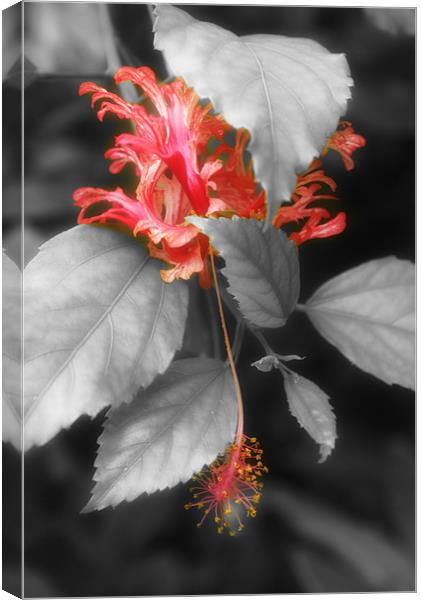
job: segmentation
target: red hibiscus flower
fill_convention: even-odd
[[[120,96],[90,82],[81,84],[80,94],[92,93],[92,105],[101,100],[98,117],[101,121],[108,111],[132,123],[134,132],[121,134],[115,138],[115,146],[104,154],[111,162],[110,171],[117,174],[128,164],[132,164],[139,179],[134,198],[129,196],[120,188],[110,191],[97,188],[80,188],[74,192],[74,203],[81,208],[78,223],[122,223],[136,235],[146,236],[150,254],[171,266],[160,271],[163,281],[170,282],[180,278],[187,280],[196,272],[202,287],[210,287],[211,281],[208,260],[209,242],[207,237],[185,219],[192,214],[203,216],[236,215],[247,218],[265,219],[265,193],[255,180],[251,161],[245,158],[245,149],[250,136],[246,130],[235,131],[221,116],[213,114],[211,104],[202,103],[196,93],[179,78],[170,83],[158,84],[153,71],[147,67],[134,68],[122,67],[115,75],[116,84],[128,80],[143,89],[144,101],[138,104],[127,103]],[[309,205],[320,200],[332,200],[335,196],[321,192],[323,185],[334,191],[336,184],[323,173],[318,162],[314,162],[306,173],[298,177],[297,185],[290,204],[281,206],[274,221],[275,226],[280,227],[288,223],[297,223],[300,229],[289,236],[298,244],[313,238],[330,236],[341,232],[345,226],[345,216],[342,212],[332,219],[329,209]],[[348,124],[343,130],[337,133],[328,141],[327,147],[340,151],[349,169],[353,150],[364,144]],[[228,133],[235,139],[234,145],[227,142]]]

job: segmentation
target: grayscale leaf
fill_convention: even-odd
[[[415,29],[416,12],[414,8],[397,8],[365,7],[363,10],[367,18],[377,29],[395,36],[404,35],[411,36],[415,35]]]
[[[258,370],[262,372],[270,372],[271,370],[279,367],[279,361],[277,357],[273,355],[266,355],[257,361],[253,362],[251,366],[254,366]]]
[[[415,380],[415,269],[413,263],[392,256],[370,261],[337,276],[320,287],[308,301],[303,308],[320,334],[345,355],[349,360],[360,368],[390,384],[396,383],[414,390]]]
[[[10,443],[18,450],[22,449],[21,430],[21,403],[22,347],[21,338],[22,294],[22,273],[13,261],[3,252],[2,265],[2,378],[3,398],[2,421],[2,440]]]
[[[25,42],[25,54],[41,73],[68,75],[77,74],[101,73],[112,66],[107,64],[107,45],[105,31],[104,17],[101,6],[93,3],[57,3],[49,4],[36,2],[27,7],[25,14],[26,29]]]
[[[307,544],[300,544],[292,553],[292,564],[297,576],[303,581],[307,592],[337,593],[341,591],[374,593],[410,590],[414,590],[414,562],[399,536],[389,535],[382,526],[361,517],[352,516],[344,508],[338,509],[333,501],[324,504],[309,497],[308,493],[301,494],[284,486],[268,488],[263,501],[268,509],[289,525],[296,535],[305,540]],[[312,563],[301,560],[304,556],[310,557]],[[347,581],[342,580],[347,573]],[[306,547],[307,554],[302,553]]]
[[[307,432],[320,446],[320,462],[323,462],[331,453],[335,446],[336,434],[336,423],[335,416],[329,402],[329,397],[316,384],[309,380],[292,372],[283,371],[285,389],[290,411],[300,424]]]
[[[273,369],[278,368],[283,372],[283,367],[282,363],[285,362],[300,360],[304,360],[305,357],[303,357],[296,355],[291,355],[269,354],[256,361],[250,365],[253,366],[258,370],[262,372],[269,372]]]
[[[229,285],[228,291],[236,298],[243,316],[256,326],[273,328],[283,326],[296,304],[298,299],[300,284],[298,254],[296,245],[288,239],[285,233],[271,226],[265,230],[262,223],[252,219],[226,218],[215,219],[211,218],[189,217],[188,220],[209,236],[214,247],[222,254],[226,264],[222,272],[227,277]]]
[[[39,253],[28,265],[25,273],[25,448],[46,443],[63,428],[69,427],[81,414],[95,415],[104,407],[130,401],[139,387],[147,387],[157,375],[165,371],[182,343],[187,312],[188,290],[184,283],[166,284],[159,278],[160,262],[150,258],[143,246],[131,237],[106,228],[82,225],[60,234],[42,246]]]
[[[234,439],[237,418],[236,399],[232,377],[227,365],[218,360],[205,358],[195,358],[176,361],[146,391],[140,392],[135,400],[109,412],[103,433],[99,439],[99,448],[96,462],[95,485],[92,497],[83,512],[115,506],[124,500],[131,501],[143,493],[150,493],[167,488],[188,480],[205,465],[210,464]]]
[[[318,43],[311,40],[278,35],[260,34],[239,37],[227,30],[214,24],[198,21],[179,8],[161,3],[155,10],[156,17],[154,47],[163,52],[168,66],[174,75],[181,76],[203,97],[210,98],[217,111],[222,112],[226,120],[237,128],[246,127],[252,135],[250,148],[257,178],[267,191],[268,223],[272,220],[281,201],[288,201],[295,187],[297,174],[303,172],[324,147],[327,139],[335,130],[340,116],[344,115],[352,84],[348,64],[344,55],[331,53]]]

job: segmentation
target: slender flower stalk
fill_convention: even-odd
[[[263,452],[256,439],[244,435],[244,414],[242,394],[227,329],[215,265],[213,250],[210,250],[211,267],[216,294],[218,307],[228,359],[234,381],[238,411],[238,419],[234,443],[229,446],[225,454],[217,458],[212,465],[206,467],[197,475],[193,477],[195,484],[191,489],[195,501],[185,505],[186,509],[194,508],[203,509],[204,513],[197,527],[201,527],[209,513],[213,513],[218,533],[227,532],[231,537],[243,530],[244,526],[242,519],[244,514],[248,517],[256,517],[256,506],[260,499],[263,484],[258,479],[268,471],[261,460]]]
[[[213,279],[216,295],[218,308],[228,359],[232,374],[235,387],[238,411],[237,433],[235,439],[235,444],[240,444],[243,436],[244,418],[243,399],[240,384],[232,351],[225,319],[224,312],[215,265],[214,254],[211,248],[210,253],[210,260]]]

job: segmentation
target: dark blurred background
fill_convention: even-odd
[[[385,384],[355,368],[316,333],[303,314],[294,314],[285,328],[267,335],[271,344],[278,352],[307,356],[296,370],[319,385],[330,397],[337,416],[339,438],[333,455],[323,464],[317,464],[317,447],[289,413],[278,373],[260,373],[248,366],[263,355],[253,338],[246,336],[239,364],[247,411],[247,432],[260,438],[269,470],[258,515],[238,538],[217,537],[212,524],[196,529],[196,515],[182,509],[189,497],[188,484],[97,513],[79,514],[90,494],[97,438],[102,429],[103,413],[92,421],[84,417],[43,447],[32,449],[25,457],[25,596],[153,595],[386,591],[414,590],[414,396],[410,391]],[[414,183],[414,12],[410,10],[187,5],[184,9],[198,19],[212,21],[239,34],[270,33],[315,39],[331,51],[346,53],[355,84],[347,116],[367,141],[367,147],[356,153],[356,170],[346,173],[338,156],[326,157],[325,171],[336,180],[342,205],[348,216],[348,230],[339,237],[306,243],[300,251],[303,302],[325,280],[364,261],[389,255],[414,260],[415,206]],[[110,117],[101,126],[85,98],[78,98],[79,83],[91,79],[109,88],[116,55],[123,64],[148,65],[166,77],[162,56],[152,48],[151,22],[146,5],[68,3],[26,3],[25,8],[25,263],[32,258],[41,242],[74,225],[77,213],[70,197],[78,186],[134,185],[129,169],[119,178],[109,175],[103,155],[122,123]],[[10,11],[4,47],[3,245],[11,258],[20,262],[20,148],[18,131],[20,115],[18,16]],[[12,592],[19,588],[19,500],[11,493],[20,478],[18,453],[7,444],[3,448],[4,587]],[[202,314],[195,314],[187,337],[186,351],[207,351],[208,338],[196,328]]]

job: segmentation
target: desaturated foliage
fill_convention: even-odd
[[[2,387],[3,400],[2,421],[2,441],[11,442],[19,451],[22,447],[21,432],[21,403],[22,351],[21,328],[22,317],[21,313],[22,301],[22,275],[16,264],[3,252],[2,261]]]
[[[228,281],[228,290],[237,301],[244,317],[251,323],[259,327],[282,327],[295,307],[299,294],[299,265],[296,246],[283,232],[278,232],[273,228],[266,230],[257,222],[252,220],[202,219],[193,216],[188,220],[208,235],[216,249],[221,253],[225,260],[225,266],[222,270]]]
[[[144,392],[140,392],[135,400],[128,405],[109,411],[104,431],[99,440],[99,449],[96,461],[96,483],[91,500],[85,510],[101,509],[109,505],[114,506],[123,500],[132,500],[142,493],[150,493],[170,487],[189,479],[206,464],[210,464],[226,447],[233,440],[236,424],[236,406],[234,400],[233,383],[226,365],[219,360],[200,358],[174,361],[166,374],[160,377]]]
[[[257,177],[267,191],[268,219],[270,223],[281,200],[288,200],[294,190],[297,174],[303,172],[324,147],[328,136],[335,130],[340,116],[344,114],[352,83],[347,62],[343,55],[334,55],[314,41],[262,34],[239,37],[217,25],[197,21],[181,10],[168,5],[156,7],[155,47],[162,51],[173,74],[181,75],[202,95],[211,99],[214,105],[234,126],[247,128],[252,134],[251,150]]]
[[[100,4],[80,3],[75,5],[66,3],[56,3],[50,4],[41,2],[26,5],[25,10],[26,36],[25,41],[25,57],[42,73],[84,72],[89,73],[105,69],[107,65],[107,52],[105,44],[103,9]]]
[[[147,387],[157,375],[165,371],[182,342],[187,305],[187,290],[179,283],[172,287],[166,286],[158,276],[159,265],[150,258],[142,246],[127,236],[112,231],[85,226],[78,226],[47,242],[25,270],[25,448],[45,443],[63,427],[69,426],[82,414],[96,415],[103,407],[130,401],[139,387]]]
[[[304,309],[314,325],[323,336],[334,345],[351,361],[360,367],[390,384],[396,383],[414,389],[415,383],[415,269],[411,262],[388,257],[361,265],[329,281],[319,288],[307,302]]]
[[[231,593],[273,592],[270,573],[287,573],[309,592],[408,589],[411,574],[407,555],[413,533],[405,514],[412,494],[403,468],[412,453],[399,437],[390,440],[382,419],[400,420],[402,405],[393,400],[415,388],[415,268],[389,236],[392,214],[405,225],[405,192],[399,208],[384,210],[378,200],[378,185],[389,161],[391,119],[386,119],[381,157],[373,176],[378,184],[366,189],[365,174],[372,168],[367,157],[374,143],[360,112],[363,100],[358,82],[349,108],[353,81],[348,67],[360,59],[340,37],[306,34],[313,10],[302,8],[289,35],[279,35],[276,25],[262,33],[249,11],[249,26],[208,19],[207,7],[159,5],[152,19],[134,28],[132,39],[121,37],[127,23],[115,15],[134,15],[143,7],[87,6],[28,7],[27,86],[32,91],[27,120],[31,131],[26,194],[28,226],[23,255],[19,237],[17,187],[8,179],[3,287],[3,438],[10,452],[20,448],[23,426],[27,465],[43,465],[41,470],[26,469],[49,511],[50,490],[66,498],[71,534],[66,541],[89,572],[100,572],[109,593],[196,593],[204,590]],[[127,572],[126,556],[155,539],[150,555]],[[208,544],[208,526],[232,537],[246,529],[239,541]],[[28,588],[33,596],[58,595],[34,582]],[[388,409],[370,408],[376,394],[388,396]],[[33,530],[27,545],[31,556],[41,553]],[[43,529],[36,502],[27,519]],[[138,590],[134,582],[150,573],[151,585]],[[22,302],[20,271],[10,258],[25,265]],[[45,534],[55,536],[61,514],[52,512],[55,525]],[[23,363],[24,414],[21,420],[21,359]],[[367,22],[364,10],[350,13],[360,24]],[[185,547],[178,560],[171,552],[182,539]],[[61,76],[67,104],[56,98]],[[205,525],[193,541],[184,532]],[[38,120],[37,109],[41,97],[48,104]],[[20,354],[22,305],[24,358]],[[381,481],[380,464],[392,469]],[[372,34],[391,39],[366,23]],[[389,524],[391,536],[381,526],[382,518]],[[321,504],[331,494],[332,508]],[[228,563],[233,547],[238,559]],[[105,175],[104,151],[110,173]]]
[[[227,372],[200,358],[179,370],[174,366],[163,378],[178,379],[163,407],[162,384],[148,388],[165,371],[182,345],[187,317],[188,291],[185,281],[197,272],[203,289],[214,283],[221,304],[213,257],[216,252],[224,259],[223,273],[236,303],[229,307],[249,328],[282,328],[298,302],[300,277],[297,246],[314,237],[329,237],[345,228],[343,212],[332,218],[327,210],[309,203],[331,198],[336,185],[312,159],[324,148],[339,152],[348,171],[355,165],[351,154],[366,142],[346,123],[333,134],[340,115],[344,112],[351,82],[345,56],[332,54],[314,42],[276,36],[237,36],[212,24],[198,22],[180,9],[162,5],[157,10],[155,43],[175,73],[185,77],[202,95],[206,95],[233,125],[250,128],[252,164],[242,157],[249,136],[237,133],[233,147],[224,138],[232,126],[199,103],[199,98],[180,81],[160,86],[149,68],[123,68],[115,75],[118,85],[129,81],[143,89],[156,106],[159,117],[120,99],[92,82],[81,85],[81,93],[94,93],[93,101],[100,101],[99,118],[110,112],[135,123],[134,134],[122,134],[107,154],[114,174],[131,162],[140,178],[136,200],[117,189],[113,192],[96,188],[81,188],[73,195],[83,223],[120,222],[134,234],[81,224],[44,244],[25,270],[25,449],[45,443],[84,414],[94,417],[105,406],[112,406],[101,440],[94,495],[89,508],[99,508],[179,483],[214,460],[232,441],[243,452],[243,409],[228,337],[224,334],[235,387],[227,387]],[[414,375],[413,344],[414,267],[409,262],[388,258],[365,264],[324,283],[302,308],[318,330],[352,362],[387,382],[412,387]],[[262,372],[275,365],[282,373],[290,411],[320,447],[323,460],[331,453],[336,435],[335,418],[326,395],[316,384],[286,368],[278,357],[273,364],[256,363]],[[16,442],[16,426],[6,410],[6,439]],[[288,236],[279,227],[306,219],[303,229]],[[15,367],[4,370],[10,406]],[[208,140],[217,142],[212,158],[202,159]],[[198,377],[184,371],[199,366],[205,382],[196,389]],[[159,259],[174,266],[172,270],[160,269]],[[217,376],[226,383],[219,399]],[[297,87],[305,85],[309,93],[304,98]],[[192,423],[203,435],[187,432]],[[237,424],[231,412],[237,398]],[[149,240],[147,249],[141,242],[140,233]],[[178,456],[183,467],[170,466]],[[223,306],[218,307],[224,330]],[[282,203],[294,191],[291,204]],[[264,190],[256,191],[258,179]],[[181,111],[188,116],[179,122]]]

